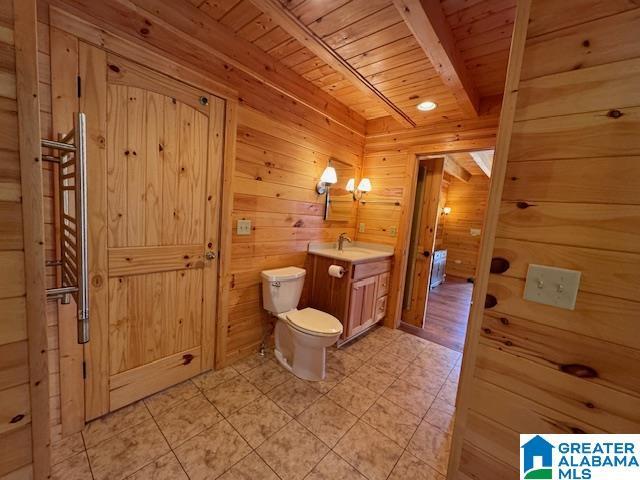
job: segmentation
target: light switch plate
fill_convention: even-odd
[[[473,236],[480,236],[481,234],[481,229],[477,228],[470,228],[470,235]]]
[[[365,233],[365,223],[359,223],[359,233]]]
[[[392,237],[395,237],[397,234],[397,228],[396,226],[392,226],[389,228],[389,232]]]
[[[250,235],[251,233],[251,220],[245,219],[239,219],[237,222],[237,235]]]
[[[528,268],[525,287],[524,296],[526,300],[571,310],[574,310],[581,276],[581,272],[572,270],[542,265],[530,264]]]

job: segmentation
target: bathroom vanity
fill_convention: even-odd
[[[388,246],[355,242],[344,247],[344,250],[338,250],[334,244],[311,244],[309,248],[308,265],[310,283],[309,306],[334,315],[343,325],[343,333],[338,344],[344,343],[359,335],[386,317],[387,304],[393,249]],[[329,274],[329,267],[333,265],[341,266],[345,271],[340,279]]]

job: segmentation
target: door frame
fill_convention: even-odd
[[[221,188],[217,213],[213,219],[218,231],[218,245],[212,245],[210,249],[217,253],[217,273],[211,282],[216,295],[207,299],[214,302],[213,310],[216,317],[213,322],[211,355],[203,359],[203,369],[218,368],[224,364],[226,345],[226,326],[228,322],[228,280],[231,254],[230,250],[232,229],[231,214],[233,207],[232,179],[235,168],[235,154],[239,96],[237,91],[208,77],[180,59],[157,53],[154,49],[123,33],[118,32],[116,28],[94,25],[54,6],[49,6],[51,39],[57,38],[51,46],[51,51],[62,47],[62,43],[56,47],[55,42],[63,39],[75,41],[77,46],[81,43],[109,54],[114,54],[157,73],[202,90],[224,101],[224,126],[222,162],[218,182]],[[65,378],[65,386],[61,385],[61,413],[64,436],[81,430],[86,422],[109,412],[108,387],[106,398],[94,405],[87,405],[85,389],[92,388],[91,382],[84,379],[81,372],[85,365],[84,356],[91,353],[91,343],[84,347],[68,341],[66,346],[61,345],[60,355],[72,369],[72,374]],[[65,64],[58,64],[59,72],[79,70],[79,56],[67,55],[64,59]],[[62,99],[71,111],[79,109],[79,101],[75,94],[69,93]],[[75,314],[75,310],[61,309],[59,313],[59,325],[75,324],[74,319],[63,318],[64,315]],[[69,78],[59,78],[52,74],[52,88],[55,81],[63,82]],[[94,135],[95,144],[101,142],[100,135]],[[87,138],[91,144],[91,132]],[[75,81],[72,89],[75,93]],[[94,323],[94,332],[98,326]],[[56,121],[54,112],[54,126]]]
[[[417,220],[419,230],[416,247],[423,245],[423,252],[429,250],[429,256],[425,259],[428,265],[424,279],[424,285],[420,282],[416,282],[416,270],[413,270],[413,280],[411,296],[413,299],[410,309],[405,309],[403,304],[402,316],[408,315],[413,316],[415,321],[421,316],[420,325],[410,322],[408,318],[401,319],[403,323],[423,329],[429,297],[432,263],[440,213],[441,186],[443,181],[445,158],[437,155],[426,157],[418,155],[418,169],[423,163],[427,168],[428,177],[425,183],[420,201],[422,205],[422,213],[419,219],[413,219],[413,213],[409,220],[410,224],[408,228],[410,235]],[[407,265],[406,270],[410,272],[411,262],[417,263],[419,252],[414,258],[410,258],[412,251],[407,251]],[[415,180],[416,190],[420,175],[416,174]],[[414,194],[413,210],[414,214],[417,202]],[[416,284],[420,290],[415,296]],[[403,288],[403,299],[407,295]],[[405,272],[405,289],[407,288]],[[422,299],[422,293],[424,293],[424,303]],[[427,231],[431,224],[431,230]]]

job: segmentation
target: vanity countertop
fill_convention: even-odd
[[[336,243],[310,242],[308,250],[309,253],[333,259],[347,261],[353,263],[362,263],[374,260],[378,260],[391,257],[395,253],[392,246],[355,241],[351,243],[345,243],[344,247],[342,251],[338,250]]]

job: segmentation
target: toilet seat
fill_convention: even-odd
[[[301,310],[294,310],[286,313],[286,318],[290,326],[294,329],[307,334],[317,336],[331,336],[340,335],[344,328],[337,318],[325,312],[311,308],[306,308]]]

